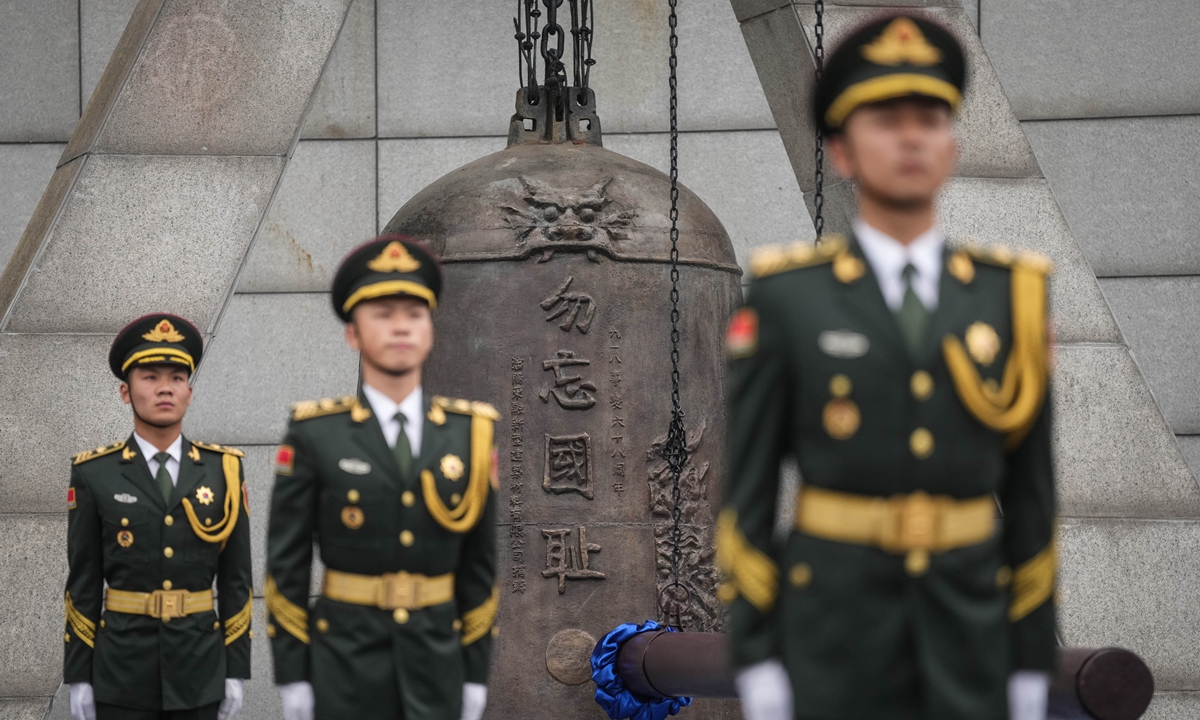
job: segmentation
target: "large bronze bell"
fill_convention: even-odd
[[[592,91],[565,87],[567,102],[556,102],[542,87],[533,102],[520,90],[507,149],[459,168],[427,187],[397,212],[385,229],[426,240],[444,261],[445,289],[435,319],[438,335],[424,385],[433,390],[494,403],[504,417],[497,427],[500,463],[499,634],[487,717],[529,720],[604,717],[593,701],[587,658],[596,639],[619,623],[661,618],[664,601],[683,602],[682,623],[686,630],[711,631],[721,626],[713,563],[713,531],[723,459],[723,328],[740,296],[740,273],[728,235],[714,213],[691,191],[680,188],[679,238],[682,396],[691,457],[682,479],[682,593],[666,592],[671,578],[672,479],[661,453],[670,419],[669,296],[670,285],[669,178],[657,170],[603,148]],[[724,717],[725,708],[689,708],[690,717]]]

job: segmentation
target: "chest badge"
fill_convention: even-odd
[[[120,547],[125,548],[132,546],[134,539],[133,533],[128,530],[123,530],[118,532],[117,537],[117,542]]]
[[[208,505],[213,503],[215,497],[213,491],[206,486],[202,486],[197,489],[195,494],[198,502],[203,505]]]
[[[823,412],[823,425],[830,436],[838,440],[847,440],[855,434],[861,425],[861,413],[856,403],[846,398],[836,398],[829,401],[825,406]]]
[[[870,347],[870,341],[865,335],[848,330],[829,330],[821,333],[818,337],[818,347],[829,356],[841,359],[852,359],[860,357],[866,354]]]
[[[338,464],[340,469],[347,473],[355,475],[365,475],[371,472],[371,465],[363,460],[355,458],[344,458],[339,460]]]
[[[132,504],[138,502],[138,497],[125,493],[120,493],[113,496],[115,501],[125,504]]]
[[[965,340],[968,351],[973,360],[983,366],[988,366],[993,363],[1001,348],[1001,341],[995,329],[991,326],[982,322],[974,322],[966,331]]]
[[[440,468],[443,475],[448,479],[452,481],[456,481],[462,477],[465,467],[463,461],[457,456],[452,454],[448,454],[441,459]]]
[[[340,515],[341,520],[346,527],[352,530],[356,530],[362,527],[365,521],[365,515],[361,508],[351,505],[343,508]]]

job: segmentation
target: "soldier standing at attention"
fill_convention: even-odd
[[[109,364],[120,383],[120,398],[133,409],[134,433],[126,440],[75,455],[67,494],[69,573],[65,591],[64,681],[70,685],[71,714],[77,720],[229,720],[242,708],[243,680],[250,678],[252,581],[249,522],[240,451],[184,438],[181,424],[193,394],[188,381],[202,357],[202,336],[192,324],[171,314],[155,314],[133,321],[117,335],[109,354]]]
[[[753,282],[726,335],[731,367],[730,473],[718,533],[739,692],[748,720],[1045,720],[1049,677],[1055,665],[1055,505],[1048,390],[1047,259],[999,250],[988,252],[950,247],[935,222],[935,196],[956,165],[953,119],[967,75],[963,53],[953,35],[924,18],[901,15],[874,21],[850,36],[831,56],[814,94],[814,115],[827,134],[834,168],[857,187],[859,214],[851,239],[760,251],[752,261]],[[780,549],[772,541],[780,460],[794,456],[803,475],[793,530]]]
[[[357,248],[340,264],[331,293],[335,312],[344,321],[347,344],[360,353],[362,388],[358,396],[297,403],[278,455],[268,535],[266,597],[275,668],[286,720],[479,720],[485,707],[497,605],[493,430],[498,414],[489,404],[424,395],[421,369],[433,346],[433,319],[442,280],[437,258],[421,244],[399,235],[385,235]],[[310,610],[308,602],[314,540],[325,567],[320,598]]]

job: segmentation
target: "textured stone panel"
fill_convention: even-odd
[[[960,178],[952,180],[943,191],[939,204],[940,219],[948,237],[962,241],[968,240],[987,245],[1005,245],[1018,249],[1034,250],[1048,255],[1055,262],[1055,271],[1051,281],[1050,306],[1060,342],[1120,342],[1120,334],[1086,259],[1075,242],[1046,182],[1040,179],[1017,180]]]
[[[0,699],[0,720],[43,720],[46,716],[47,710],[51,700],[50,696],[42,698],[8,698]],[[70,719],[69,711],[62,718]],[[47,720],[56,720],[52,714]]]
[[[314,95],[301,137],[306,138],[366,138],[375,136],[376,57],[375,0],[353,0],[342,29]]]
[[[1148,0],[1133,7],[1082,0],[983,0],[981,18],[983,41],[1015,111],[1021,119],[1164,115],[1193,113],[1200,109],[1200,46],[1194,41],[1200,30],[1200,18],[1193,0]]]
[[[1142,720],[1193,720],[1200,716],[1200,693],[1190,692],[1161,692],[1155,694],[1150,706],[1142,717]]]
[[[1174,432],[1182,434],[1200,434],[1200,377],[1196,362],[1200,355],[1200,277],[1147,277],[1143,278],[1113,278],[1101,280],[1101,285],[1133,353]]]
[[[65,490],[69,483],[71,454],[127,438],[132,431],[132,419],[129,409],[121,402],[118,391],[119,383],[108,368],[107,355],[112,336],[28,335],[0,334],[0,403],[0,433],[5,451],[0,453],[0,513],[25,512],[65,512]],[[0,602],[0,608],[11,607]]]
[[[81,28],[81,49],[80,58],[82,107],[86,106],[140,0],[79,0],[79,13]]]
[[[1200,116],[1033,122],[1023,124],[1054,194],[1076,237],[1098,276],[1123,276],[1200,274],[1200,193],[1195,184],[1196,168],[1200,163]]]
[[[38,263],[30,270],[5,330],[11,332],[116,332],[133,318],[154,311],[174,311],[206,329],[224,300],[284,164],[282,157],[233,157],[93,156],[89,158],[62,213],[46,241]]]
[[[373,236],[376,225],[376,146],[374,140],[356,141],[303,141],[299,143],[284,175],[273,203],[251,248],[238,287],[238,292],[279,292],[328,291],[335,271],[342,258],[349,250]]]
[[[396,212],[410,199],[425,187],[453,170],[477,159],[504,149],[507,141],[505,137],[481,137],[477,138],[438,138],[407,140],[380,140],[378,146],[378,228],[383,228]]]
[[[275,720],[283,717],[281,701],[274,679],[273,663],[269,639],[266,630],[267,626],[265,604],[261,599],[255,599],[252,623],[255,633],[251,651],[251,680],[244,685],[244,707],[237,717],[241,720]]]
[[[60,684],[60,685],[52,700],[50,707],[43,720],[73,720],[70,713],[70,696],[68,684]]]
[[[1193,474],[1196,478],[1200,479],[1200,435],[1186,435],[1177,437],[1180,448],[1184,455]]]
[[[810,48],[816,44],[811,33],[816,14],[809,4],[785,7],[755,18],[742,26],[743,34],[802,189],[811,190],[814,182],[813,140],[815,131],[810,115],[810,96],[814,69]],[[957,122],[960,156],[957,174],[970,177],[1024,177],[1041,176],[1036,160],[1016,118],[1012,112],[966,13],[958,8],[931,8],[929,12],[942,19],[964,41],[970,68],[966,92]],[[825,13],[826,47],[830,49],[849,33],[878,14],[874,8],[829,6]],[[835,174],[827,167],[827,179],[836,180]]]
[[[188,416],[188,428],[196,437],[223,444],[276,444],[283,437],[291,404],[302,400],[354,394],[357,384],[357,357],[343,340],[343,326],[334,314],[327,293],[235,295],[197,375],[194,401]]]
[[[1067,345],[1057,347],[1054,383],[1055,442],[1060,512],[1063,516],[1200,517],[1200,489],[1128,351],[1122,346]]]
[[[803,199],[777,130],[737,132],[689,133],[680,137],[680,177],[683,184],[697,194],[720,218],[731,238],[740,264],[747,267],[751,247],[801,240],[811,242],[815,237],[812,223],[803,205]],[[664,172],[669,172],[669,136],[665,134],[617,135],[606,138],[606,147],[648,164]],[[665,207],[670,197],[657,198]]]
[[[31,144],[27,145],[0,145],[0,269],[6,264],[32,215],[42,194],[55,170],[58,158],[64,146],[60,144]]]
[[[1140,654],[1154,674],[1156,690],[1200,690],[1200,657],[1194,651],[1200,639],[1200,607],[1195,600],[1200,591],[1200,521],[1106,520],[1064,519],[1062,524],[1059,599],[1060,628],[1064,645],[1090,647],[1120,646]]]
[[[9,696],[51,696],[58,687],[62,669],[62,652],[64,621],[62,600],[67,570],[66,537],[67,517],[64,513],[51,515],[0,514],[0,608],[5,608],[8,619],[0,625],[0,687]]]
[[[62,142],[67,140],[79,117],[79,12],[77,0],[1,0],[0,8],[0,64],[0,142]]]
[[[350,0],[272,0],[250,3],[227,3],[219,0],[165,3],[122,91],[116,99],[93,148],[100,152],[117,153],[284,155],[291,147],[301,118],[340,29]]]
[[[379,130],[382,137],[497,135],[506,133],[518,86],[517,51],[512,22],[517,3],[380,3],[378,8],[379,46]],[[662,131],[668,127],[667,4],[641,1],[596,3],[595,67],[591,77],[604,129],[609,132]],[[774,124],[739,36],[736,18],[727,0],[695,0],[680,8],[680,124],[690,130],[770,128]],[[447,53],[444,48],[463,37],[470,38],[465,52]],[[564,4],[563,23],[569,33],[569,15]]]

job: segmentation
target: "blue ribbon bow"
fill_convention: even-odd
[[[615,669],[619,647],[637,634],[664,629],[668,632],[676,632],[675,628],[660,626],[657,622],[648,620],[640,626],[633,623],[622,624],[604,636],[597,644],[591,656],[592,678],[596,685],[595,700],[612,720],[664,720],[679,713],[682,707],[690,706],[692,697],[676,698],[643,698],[626,689]]]

